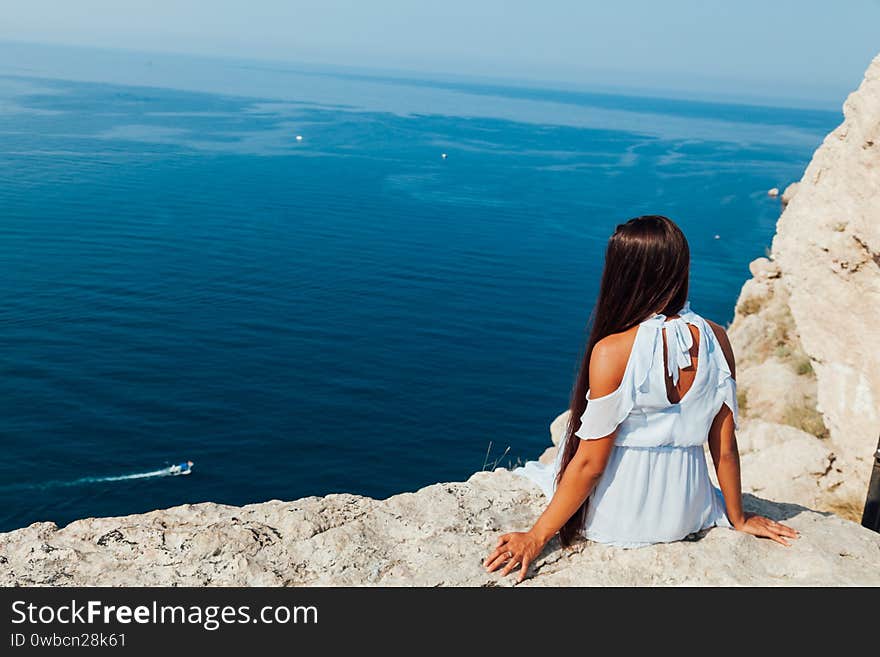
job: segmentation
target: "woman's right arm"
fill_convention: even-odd
[[[583,504],[602,475],[614,445],[617,428],[602,438],[586,440],[578,438],[578,445],[576,453],[566,468],[549,505],[528,532],[514,532],[502,535],[497,541],[495,549],[484,562],[486,569],[491,572],[504,566],[501,574],[506,577],[519,563],[520,569],[518,580],[522,581],[525,577],[530,563],[537,558],[547,543]],[[611,394],[620,386],[632,345],[631,338],[628,345],[616,335],[598,342],[591,354],[589,367],[590,391],[596,398]],[[634,338],[634,333],[628,337]]]
[[[735,529],[760,537],[769,538],[786,546],[790,545],[786,539],[798,539],[798,532],[790,527],[761,516],[744,512],[742,503],[740,461],[735,433],[733,411],[724,403],[715,418],[710,429],[708,443],[719,483],[725,502],[728,519]],[[722,328],[716,324],[711,324],[733,375],[735,379],[735,363],[732,349],[726,334]]]

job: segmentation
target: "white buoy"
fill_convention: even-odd
[[[720,235],[719,234],[715,234],[714,237],[714,239],[718,240],[720,239]]]
[[[302,135],[296,135],[295,139],[297,140],[295,141],[302,141],[303,139]]]
[[[442,153],[441,157],[445,160],[448,156],[447,157],[447,153]]]

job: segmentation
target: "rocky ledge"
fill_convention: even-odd
[[[542,494],[522,477],[502,470],[478,473],[465,482],[438,484],[383,500],[340,494],[235,507],[206,503],[123,517],[79,520],[60,530],[52,523],[39,523],[0,536],[0,585],[183,585],[242,585],[247,586],[322,585],[508,586],[514,580],[485,572],[480,565],[499,532],[527,529],[546,504]],[[692,540],[632,550],[608,547],[585,541],[567,550],[552,542],[534,566],[524,586],[605,585],[880,585],[880,535],[834,515],[746,496],[747,509],[782,520],[800,530],[802,538],[789,548],[727,529],[715,528]]]

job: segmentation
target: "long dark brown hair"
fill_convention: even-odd
[[[591,327],[570,401],[570,415],[562,448],[563,452],[561,466],[556,480],[558,485],[566,468],[576,453],[580,440],[575,434],[581,423],[580,419],[586,408],[589,386],[589,364],[592,351],[597,342],[608,335],[625,331],[640,323],[655,313],[675,314],[687,301],[690,257],[687,240],[678,226],[667,217],[656,215],[647,215],[632,219],[617,226],[608,243],[598,297],[590,321]],[[559,531],[563,545],[569,545],[584,527],[587,508],[586,501]]]

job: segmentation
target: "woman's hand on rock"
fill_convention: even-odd
[[[492,572],[503,566],[501,576],[506,576],[519,565],[520,569],[517,581],[520,582],[524,580],[530,564],[536,559],[543,549],[546,543],[531,532],[515,532],[502,535],[498,540],[495,550],[484,560],[483,564],[488,572]]]
[[[785,546],[791,546],[787,539],[795,539],[799,538],[799,532],[788,526],[759,515],[750,514],[746,514],[741,522],[733,525],[735,529],[755,536],[769,538]]]

